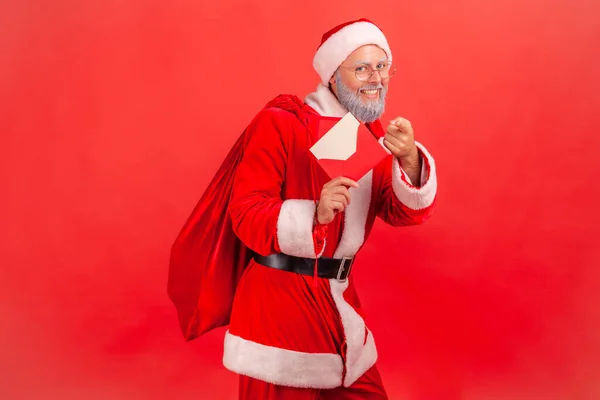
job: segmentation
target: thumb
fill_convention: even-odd
[[[380,144],[384,149],[387,153],[389,155],[393,154],[392,153],[385,142],[385,137],[381,137],[378,141]]]

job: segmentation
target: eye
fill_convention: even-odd
[[[358,72],[362,72],[366,71],[366,67],[364,66],[359,66],[361,67],[357,67],[356,70]]]
[[[380,70],[384,69],[387,65],[386,63],[380,63],[377,65],[377,69]]]

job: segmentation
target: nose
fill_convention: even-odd
[[[371,84],[380,84],[382,80],[379,71],[375,70],[370,77],[368,82]]]

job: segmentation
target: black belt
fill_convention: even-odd
[[[265,266],[273,268],[297,273],[310,276],[314,276],[314,271],[315,259],[295,257],[280,253],[264,256],[254,254],[254,260],[258,263]],[[349,275],[354,261],[354,257],[346,257],[339,259],[322,257],[318,259],[317,272],[319,278],[335,279],[341,282],[345,282]]]

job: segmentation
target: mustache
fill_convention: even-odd
[[[381,83],[376,85],[372,84],[368,84],[364,86],[363,86],[358,90],[372,90],[383,89],[383,85]]]

